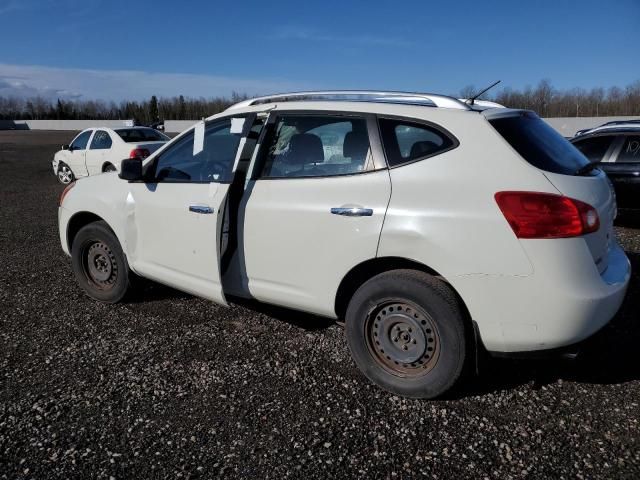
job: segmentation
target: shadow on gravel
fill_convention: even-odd
[[[640,253],[626,252],[632,264],[632,277],[625,300],[619,312],[607,326],[584,343],[576,359],[554,358],[543,360],[514,360],[491,358],[481,363],[479,376],[466,382],[466,386],[462,386],[456,397],[463,397],[507,390],[523,384],[531,384],[538,388],[560,380],[591,384],[618,384],[640,379],[640,314],[640,274]]]
[[[640,212],[634,211],[619,211],[615,223],[616,226],[628,228],[632,228],[636,229],[640,228]]]
[[[277,320],[285,322],[302,329],[310,331],[321,330],[328,328],[337,322],[333,319],[327,318],[282,307],[261,303],[257,301],[233,297],[229,299],[235,304],[249,309],[255,312],[269,316]]]
[[[164,300],[176,300],[192,298],[192,295],[152,281],[143,279],[139,279],[140,284],[136,283],[137,292],[126,301],[129,303],[143,303]]]

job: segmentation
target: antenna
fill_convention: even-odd
[[[498,80],[475,95],[469,99],[465,102],[469,105],[473,105],[476,99],[498,84],[501,83],[501,80]]]

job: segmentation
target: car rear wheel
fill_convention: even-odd
[[[110,164],[106,164],[103,168],[103,171],[104,173],[108,172],[112,172],[116,171],[116,167],[113,165],[109,163]]]
[[[75,180],[75,176],[69,166],[62,162],[61,161],[58,167],[57,178],[60,183],[64,185],[68,185]]]
[[[370,279],[357,290],[349,304],[346,315],[346,335],[352,355],[357,365],[372,382],[393,393],[411,398],[433,398],[443,394],[452,388],[461,375],[466,357],[466,345],[462,306],[453,291],[443,282],[423,272],[408,270],[398,270],[384,273]]]
[[[104,221],[91,223],[80,229],[73,241],[72,248],[72,265],[75,277],[79,284],[88,295],[97,300],[108,303],[116,303],[122,300],[131,289],[132,272],[130,272],[128,264],[117,238]]]

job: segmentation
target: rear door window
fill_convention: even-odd
[[[389,166],[393,167],[425,158],[441,153],[455,147],[456,143],[453,138],[436,128],[423,124],[394,119],[380,118],[379,122],[381,134],[385,152]]]
[[[94,135],[91,144],[90,149],[94,150],[95,149],[110,149],[112,145],[112,141],[109,135],[106,131],[101,130],[97,130]]]
[[[353,174],[369,170],[372,164],[369,139],[366,119],[361,117],[332,115],[283,114],[278,117],[265,143],[266,147],[261,178],[321,177]]]
[[[589,163],[588,159],[575,147],[554,129],[532,112],[524,111],[515,115],[503,116],[489,119],[490,123],[498,132],[514,149],[525,160],[532,165],[542,170],[558,174],[575,175],[578,170]]]
[[[602,161],[607,151],[616,137],[610,135],[608,136],[597,136],[583,139],[573,142],[573,145],[585,155],[590,162],[598,162]]]
[[[624,138],[624,142],[620,151],[617,158],[616,162],[640,162],[640,135],[629,135]]]

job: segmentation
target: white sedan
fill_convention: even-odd
[[[59,182],[66,185],[79,178],[111,171],[119,171],[120,163],[123,159],[136,158],[144,159],[165,144],[170,139],[165,134],[151,128],[143,127],[124,127],[115,129],[105,128],[93,128],[87,129],[78,134],[69,145],[63,145],[61,150],[56,153],[52,162],[53,171]]]

